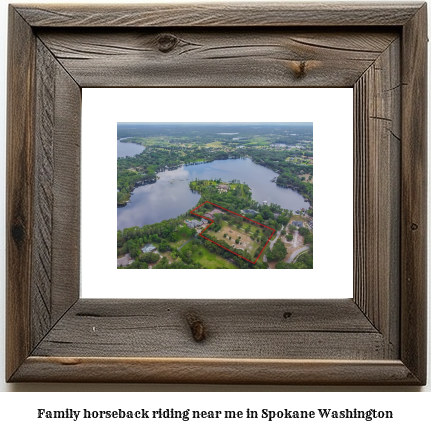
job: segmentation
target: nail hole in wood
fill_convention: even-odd
[[[284,318],[286,319],[291,317],[292,315],[292,313],[290,312],[285,312],[283,315]]]
[[[411,225],[411,229],[413,230],[417,230],[418,229],[418,225],[416,223],[412,223]]]

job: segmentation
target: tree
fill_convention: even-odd
[[[304,236],[304,243],[307,244],[312,244],[313,242],[313,235],[309,230]]]
[[[168,238],[169,241],[171,242],[175,242],[179,240],[180,236],[178,232],[171,232]]]
[[[309,231],[308,229],[304,227],[300,227],[298,230],[299,234],[305,237]]]
[[[169,262],[167,258],[165,257],[164,257],[152,268],[155,269],[164,269],[169,268]]]
[[[139,260],[140,262],[153,263],[157,262],[160,258],[160,255],[156,253],[148,252],[150,253],[144,253],[139,256]]]
[[[286,238],[288,241],[292,241],[293,240],[293,236],[290,232],[286,237]]]
[[[193,232],[192,233],[192,229],[191,229],[186,226],[184,226],[179,229],[178,228],[178,233],[180,236],[181,237],[185,239],[188,238],[190,238]]]
[[[159,234],[154,234],[150,236],[150,241],[153,243],[159,243],[161,242],[161,238],[157,235]]]
[[[135,260],[132,264],[125,268],[128,269],[148,269],[148,265],[146,262],[142,262],[138,260]]]
[[[266,207],[262,210],[261,214],[262,212],[263,219],[267,220],[270,219],[274,219],[274,215],[273,214],[270,210],[270,209]]]
[[[287,253],[286,249],[284,245],[280,239],[278,239],[271,250],[267,253],[267,259],[270,261],[277,261],[282,260],[286,257]]]
[[[289,232],[294,233],[297,229],[298,228],[294,225],[292,224],[291,223],[288,227]]]
[[[169,250],[170,248],[168,244],[164,239],[161,244],[158,246],[158,250],[163,253]]]

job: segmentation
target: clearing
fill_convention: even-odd
[[[191,252],[191,259],[196,262],[202,264],[203,268],[212,269],[219,269],[223,268],[232,269],[237,269],[237,266],[227,260],[223,257],[209,251],[203,245],[199,244],[194,244],[190,243],[186,244],[183,249]]]
[[[239,256],[252,263],[256,263],[260,254],[261,254],[269,239],[274,233],[274,229],[268,227],[234,212],[226,209],[210,202],[206,201],[198,207],[191,211],[190,213],[206,219],[211,223],[198,235],[203,238],[211,241],[234,254]],[[198,211],[206,215],[196,213]]]
[[[222,147],[222,142],[218,141],[214,141],[216,142],[209,143],[204,146],[208,147]]]
[[[222,224],[222,228],[217,232],[209,232],[219,240],[223,240],[227,242],[230,246],[236,250],[245,250],[252,256],[254,256],[254,253],[262,248],[262,244],[261,241],[263,240],[262,236],[255,236],[255,234],[258,229],[253,225],[248,233],[246,231],[243,227],[239,228],[233,224],[229,224],[223,220]],[[251,223],[244,223],[244,225],[249,225],[250,227]],[[237,245],[236,240],[240,241]]]

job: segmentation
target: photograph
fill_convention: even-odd
[[[3,138],[3,203],[4,331],[3,354],[5,391],[57,390],[56,385],[82,390],[116,389],[123,385],[134,390],[158,388],[235,391],[240,388],[275,391],[353,390],[429,392],[428,254],[427,135],[427,5],[423,3],[273,3],[267,8],[258,2],[230,4],[24,4],[19,1],[0,14],[3,32]],[[325,417],[338,420],[346,411],[376,412],[379,420],[418,415],[410,407],[392,415],[388,399],[366,396],[361,404],[341,396],[341,404],[319,397],[317,406],[307,397],[235,401],[235,396],[196,407],[183,396],[168,405],[168,398],[139,400],[141,412],[193,409],[200,419],[209,411],[229,411],[227,418],[265,420],[288,419],[291,411],[336,412]],[[98,413],[136,408],[125,400],[93,398],[87,405],[82,397],[68,405],[59,397],[45,403],[36,396],[32,413],[26,402],[4,404],[10,417],[15,404],[14,421],[28,420],[27,426],[46,427],[45,412],[62,411],[98,420]],[[302,269],[297,271],[215,271],[216,269]],[[114,267],[115,225],[117,232],[117,263]],[[118,269],[167,269],[163,271],[122,271]],[[117,217],[113,212],[116,189]]]
[[[313,263],[313,124],[304,122],[278,123],[117,123],[117,269],[312,269]]]

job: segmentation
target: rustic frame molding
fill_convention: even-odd
[[[426,91],[427,16],[425,3],[348,3],[311,3],[163,5],[11,5],[9,11],[7,154],[7,346],[6,379],[10,382],[35,381],[314,384],[367,384],[422,385],[426,383],[426,171]],[[353,87],[355,108],[354,219],[354,300],[85,300],[79,298],[79,195],[81,88],[115,86],[248,86],[300,86]]]

